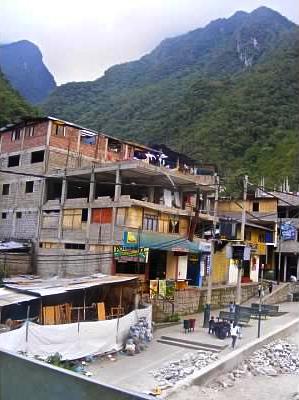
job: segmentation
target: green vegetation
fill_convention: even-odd
[[[283,176],[289,176],[292,185],[298,180],[298,96],[299,90],[298,61],[298,27],[274,11],[263,7],[249,14],[241,12],[226,20],[222,19],[212,22],[205,28],[196,30],[180,37],[163,41],[153,52],[137,61],[115,66],[108,70],[103,77],[93,82],[67,84],[57,88],[43,108],[50,115],[67,119],[110,134],[147,144],[164,143],[199,160],[216,163],[223,175],[241,175],[247,172],[253,178],[263,175],[267,177],[266,185],[278,183]],[[253,66],[244,67],[244,54]]]
[[[1,88],[0,93],[0,102],[1,106],[0,109],[0,128],[10,123],[17,122],[21,118],[27,116],[36,116],[40,114],[40,111],[36,108],[30,105],[21,97],[17,91],[12,88],[10,84],[4,76],[0,70],[0,84]]]

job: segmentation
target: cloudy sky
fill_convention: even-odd
[[[71,0],[0,0],[0,13],[1,17],[0,34],[1,43],[7,43],[24,39],[30,40],[38,45],[43,54],[45,63],[54,76],[57,83],[60,84],[71,81],[80,81],[93,80],[101,76],[107,68],[115,64],[136,59],[149,52],[161,42],[165,37],[172,37],[206,25],[213,19],[230,17],[237,10],[251,11],[263,5],[274,9],[294,22],[299,23],[299,4],[297,0],[228,0]]]

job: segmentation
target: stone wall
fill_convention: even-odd
[[[275,304],[285,302],[288,300],[288,295],[291,293],[299,292],[299,282],[290,282],[288,283],[284,283],[270,294],[266,295],[263,300],[265,304]]]
[[[199,312],[202,312],[206,303],[207,297],[207,288],[188,288],[188,289],[175,292],[173,303],[173,307],[171,301],[167,302],[160,299],[156,299],[152,300],[153,308],[153,319],[156,321],[163,321],[168,315],[172,314],[172,310],[176,313],[182,316]],[[236,298],[237,286],[222,286],[212,288],[211,309],[217,309],[227,307],[230,301],[234,301]],[[242,303],[253,297],[257,294],[258,287],[258,283],[251,284],[246,284],[242,285]]]

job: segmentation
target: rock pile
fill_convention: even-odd
[[[244,361],[238,368],[220,378],[216,384],[211,386],[215,389],[230,387],[234,385],[238,379],[244,376],[255,376],[259,375],[274,376],[281,374],[299,374],[299,353],[296,345],[288,342],[285,340],[280,339],[270,343],[270,344],[264,346],[259,350],[253,353],[249,360]]]
[[[175,385],[178,381],[183,379],[192,374],[194,371],[199,370],[214,361],[218,358],[217,354],[210,351],[199,350],[195,352],[190,353],[186,353],[182,359],[170,361],[166,363],[163,367],[155,371],[150,372],[154,377],[156,381],[158,386],[162,389]]]

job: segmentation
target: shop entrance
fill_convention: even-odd
[[[165,279],[166,277],[166,271],[167,253],[166,251],[160,250],[150,249],[149,254],[149,278],[150,280],[159,279]]]

